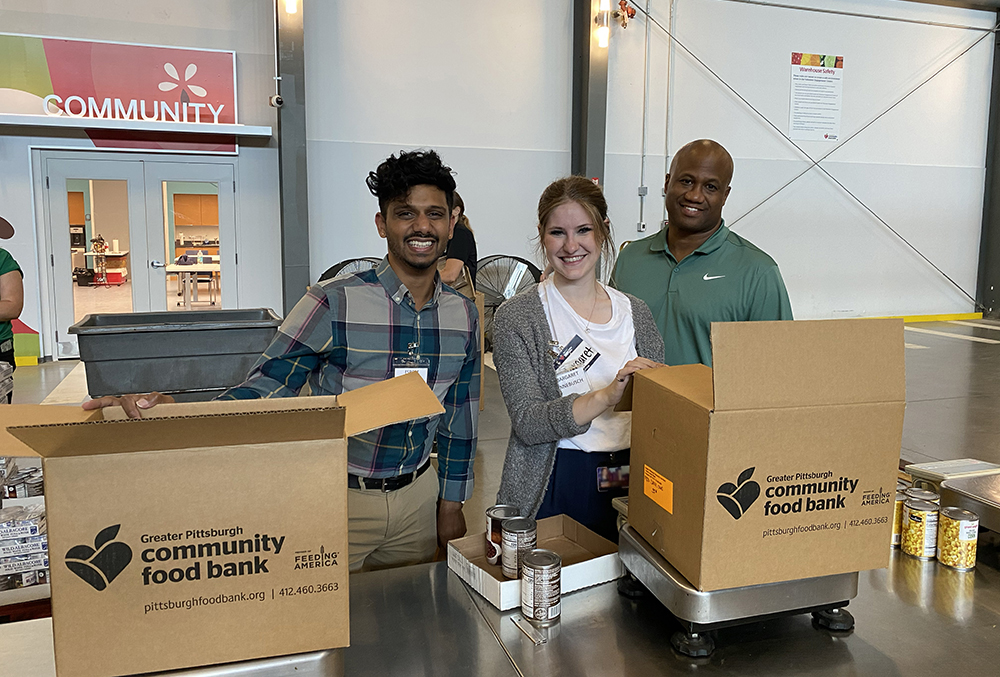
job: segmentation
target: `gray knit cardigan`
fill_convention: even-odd
[[[577,425],[572,414],[573,401],[580,395],[561,396],[549,351],[551,331],[535,284],[505,302],[495,312],[493,331],[493,358],[512,425],[497,499],[498,503],[519,506],[522,516],[535,516],[540,507],[554,466],[558,441],[587,432],[591,424]],[[647,305],[636,297],[627,295],[631,302],[637,355],[659,362],[664,360],[664,344]]]

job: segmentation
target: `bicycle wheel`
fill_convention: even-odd
[[[493,313],[501,303],[528,286],[539,281],[542,272],[530,262],[515,256],[501,255],[492,255],[483,258],[477,264],[477,279],[476,290],[484,293],[484,316],[483,320],[484,340],[487,350],[492,346]]]
[[[344,260],[327,269],[319,278],[320,282],[345,274],[357,273],[372,269],[378,266],[382,259],[372,257],[363,257]]]

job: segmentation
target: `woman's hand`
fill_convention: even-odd
[[[609,408],[615,406],[620,402],[632,374],[642,369],[655,368],[663,365],[642,357],[637,357],[628,362],[619,370],[611,384],[602,389],[606,391],[606,396]]]
[[[577,425],[584,425],[592,421],[608,409],[619,403],[630,378],[634,373],[642,369],[659,367],[664,365],[642,357],[637,357],[625,364],[618,372],[615,378],[608,386],[591,392],[576,399],[573,404],[573,416]]]

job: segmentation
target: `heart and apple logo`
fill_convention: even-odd
[[[755,470],[754,466],[743,471],[739,476],[736,484],[729,482],[722,484],[718,489],[717,498],[720,504],[731,514],[734,519],[740,519],[758,498],[760,494],[760,485],[751,479]]]
[[[102,591],[128,566],[132,558],[132,550],[126,543],[114,541],[120,529],[120,523],[101,530],[95,538],[93,549],[88,545],[79,545],[72,548],[66,553],[66,565],[71,571],[98,591]]]

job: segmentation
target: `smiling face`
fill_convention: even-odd
[[[543,227],[542,245],[545,251],[546,257],[555,274],[570,282],[584,278],[594,278],[602,243],[598,239],[592,217],[585,208],[578,203],[572,201],[561,204],[552,211]]]
[[[438,259],[445,251],[452,234],[455,219],[448,207],[445,192],[434,186],[421,184],[412,187],[404,199],[391,200],[375,218],[379,235],[387,240],[390,263],[397,272],[416,274],[434,268]]]
[[[665,192],[669,226],[687,234],[710,232],[721,224],[723,207],[729,194],[733,168],[732,159],[723,148],[712,142],[696,142],[681,149],[672,161],[670,173],[666,175]]]

